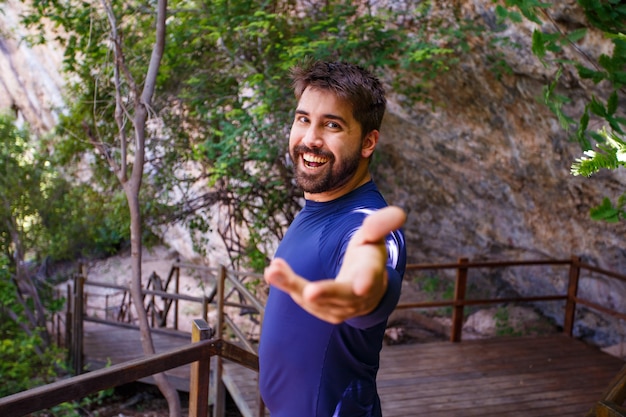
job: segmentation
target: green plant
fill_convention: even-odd
[[[142,216],[147,229],[157,231],[164,225],[178,222],[187,225],[199,253],[207,253],[216,242],[207,240],[206,230],[212,230],[229,253],[233,265],[260,271],[270,255],[271,242],[281,238],[285,227],[299,210],[301,194],[294,187],[286,151],[286,137],[291,123],[293,102],[288,69],[306,59],[345,59],[375,70],[378,75],[395,74],[386,80],[407,103],[428,98],[426,93],[438,74],[457,64],[459,55],[468,49],[467,38],[481,29],[461,17],[459,6],[425,1],[415,5],[397,5],[389,10],[343,0],[310,3],[305,14],[298,3],[273,1],[255,3],[236,1],[171,1],[167,42],[156,83],[157,93],[150,109],[156,125],[146,141],[146,167],[143,179]],[[71,85],[71,106],[51,141],[63,165],[88,164],[93,174],[93,188],[110,199],[115,179],[103,158],[93,158],[94,149],[89,143],[100,143],[97,152],[106,158],[120,157],[115,112],[115,69],[110,60],[107,17],[90,3],[34,1],[32,10],[24,19],[32,27],[42,27],[47,18],[63,29],[58,38],[65,47],[65,70],[79,81]],[[140,2],[112,3],[112,11],[119,21],[120,47],[126,52],[128,72],[135,77],[147,68],[152,35],[152,16]],[[450,9],[448,21],[431,12],[434,7]],[[129,84],[116,92],[130,100]],[[103,234],[104,241],[117,237],[113,234]],[[131,133],[127,123],[125,133]]]
[[[516,329],[514,325],[510,321],[509,312],[507,308],[501,306],[497,308],[497,309],[494,315],[496,334],[496,336],[521,336],[522,332]]]
[[[451,300],[454,295],[454,283],[452,280],[443,278],[435,275],[433,276],[421,277],[416,279],[419,284],[420,291],[424,292],[430,301],[434,301]],[[435,314],[445,316],[449,316],[452,312],[452,307],[445,307],[437,309]]]
[[[104,404],[106,401],[114,396],[114,388],[103,390],[76,401],[62,403],[47,410],[43,410],[35,414],[36,416],[47,417],[51,415],[55,417],[78,417],[86,415],[94,415],[88,411],[91,410],[95,407]]]
[[[523,17],[536,24],[532,37],[532,52],[546,67],[554,69],[554,77],[544,88],[543,101],[557,117],[563,129],[573,133],[572,138],[580,144],[586,155],[576,160],[572,166],[572,174],[589,176],[601,169],[616,169],[623,165],[626,121],[624,110],[618,106],[626,91],[626,5],[616,0],[577,0],[589,23],[589,28],[575,28],[568,30],[557,24],[550,13],[551,2],[535,0],[506,0],[496,7],[496,12],[501,19],[509,19],[514,22],[521,22]],[[565,71],[578,75],[581,85],[588,80],[595,84],[603,83],[610,91],[607,97],[589,96],[582,112],[576,116],[567,114],[563,109],[571,100],[564,95],[556,92],[560,79]],[[598,31],[612,43],[611,54],[600,54],[596,60],[578,48],[577,42],[587,36],[588,29]],[[622,194],[614,205],[605,197],[601,205],[591,210],[591,218],[613,222],[624,218],[622,209],[626,195]],[[574,59],[563,59],[561,53],[566,47],[573,51]],[[598,151],[591,151],[595,143]],[[600,128],[591,127],[600,124]]]

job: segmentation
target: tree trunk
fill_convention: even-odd
[[[140,205],[138,196],[140,187],[136,183],[134,175],[130,182],[126,183],[124,187],[129,207],[131,219],[131,255],[132,277],[130,290],[132,299],[136,312],[140,329],[140,338],[143,351],[146,354],[154,354],[155,350],[151,334],[147,315],[142,294],[142,255],[141,222]],[[153,375],[159,389],[166,399],[168,404],[170,417],[180,417],[182,414],[180,400],[178,393],[169,382],[165,374],[162,373]]]
[[[144,354],[154,354],[155,350],[142,294],[142,223],[139,196],[142,183],[145,158],[145,133],[148,114],[156,84],[156,80],[165,45],[167,0],[158,0],[157,6],[155,43],[141,93],[126,65],[121,39],[112,7],[107,0],[101,0],[106,11],[111,25],[111,36],[113,40],[115,58],[114,77],[116,89],[116,103],[115,116],[119,131],[119,141],[121,149],[121,158],[118,165],[104,148],[103,151],[124,189],[130,212],[132,278],[130,288],[131,297],[137,314],[140,331],[140,340]],[[133,91],[134,116],[132,120],[134,131],[134,160],[130,177],[128,175],[127,148],[130,143],[126,135],[125,122],[128,112],[127,105],[122,96],[122,78]],[[170,417],[178,417],[182,416],[180,400],[177,392],[171,384],[164,373],[153,375],[158,387],[168,403]]]

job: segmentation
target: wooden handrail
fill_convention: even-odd
[[[52,407],[61,403],[82,398],[99,391],[128,383],[187,364],[194,363],[195,375],[190,381],[190,397],[190,417],[207,417],[205,403],[208,404],[208,362],[211,356],[220,356],[253,370],[258,371],[258,359],[255,355],[228,342],[218,339],[207,340],[209,328],[204,320],[194,320],[194,343],[164,352],[117,364],[108,367],[0,398],[0,416],[24,415]]]
[[[208,416],[208,405],[209,401],[208,394],[210,383],[210,357],[203,357],[191,364],[190,377],[189,411],[190,417]],[[213,335],[213,331],[204,320],[194,320],[194,324],[192,327],[192,343],[197,343],[204,340],[209,340]]]
[[[547,265],[569,265],[572,260],[525,260],[521,261],[469,261],[462,266],[469,269],[474,268],[481,268],[488,267],[493,268],[497,267],[520,266]],[[416,270],[439,269],[455,269],[459,268],[459,262],[454,263],[418,264],[407,264],[406,270]]]
[[[581,262],[579,257],[573,256],[569,259],[551,260],[499,261],[469,261],[465,258],[461,258],[455,263],[427,264],[408,264],[405,270],[428,270],[457,269],[457,275],[455,286],[454,298],[450,300],[419,302],[401,302],[395,309],[426,308],[453,307],[452,326],[450,336],[452,343],[461,341],[464,307],[471,305],[483,305],[516,302],[529,302],[566,300],[566,306],[564,316],[564,332],[572,337],[577,305],[582,305],[619,319],[626,320],[626,314],[587,300],[578,295],[578,289],[581,271],[583,270],[597,273],[626,282],[626,275],[620,274]],[[553,266],[560,265],[569,266],[569,280],[566,294],[525,297],[482,299],[466,299],[467,275],[469,269],[529,266],[540,266],[543,265]]]

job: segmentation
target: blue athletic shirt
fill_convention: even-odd
[[[318,319],[301,308],[284,292],[271,286],[265,312],[259,350],[260,372],[259,384],[262,397],[272,417],[381,417],[381,411],[376,386],[376,377],[379,365],[379,356],[388,317],[398,303],[406,262],[406,253],[403,232],[397,231],[387,237],[386,242],[389,256],[387,266],[389,279],[387,291],[377,308],[367,315],[350,319],[336,326]],[[306,201],[305,206],[293,221],[278,248],[275,256],[284,259],[296,273],[311,281],[332,278],[338,274],[349,240],[368,214],[387,205],[374,183],[370,182],[331,202]]]

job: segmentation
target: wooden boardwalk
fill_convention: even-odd
[[[384,417],[466,417],[470,416],[529,417],[584,416],[625,363],[621,360],[569,337],[560,335],[537,337],[500,338],[453,343],[447,342],[386,346],[382,350],[378,386]],[[87,362],[93,370],[108,363],[117,363],[142,356],[137,331],[93,323],[85,322],[84,350]],[[253,372],[225,364],[225,376],[231,379],[226,383],[235,401],[247,402],[249,408],[254,410],[256,376]],[[189,343],[189,338],[155,334],[154,339],[157,352]],[[179,390],[188,390],[188,367],[181,367],[169,373],[171,379]],[[242,409],[243,416],[252,415]],[[233,392],[235,385],[240,392]]]
[[[485,340],[464,341],[460,343],[440,342],[415,345],[386,346],[382,351],[378,385],[385,417],[417,416],[438,417],[454,417],[483,416],[516,417],[583,416],[599,399],[611,380],[622,368],[624,361],[589,346],[580,341],[559,334],[547,337],[498,338]]]
[[[87,370],[92,370],[142,357],[143,353],[138,330],[87,321],[83,321],[84,333],[83,344],[84,362]],[[152,337],[156,352],[159,353],[191,343],[191,336],[183,333],[171,331],[168,335],[161,332],[153,332]],[[169,371],[166,373],[177,390],[187,392],[189,391],[189,382],[190,366],[186,365]],[[142,382],[154,383],[153,378],[147,378]]]

